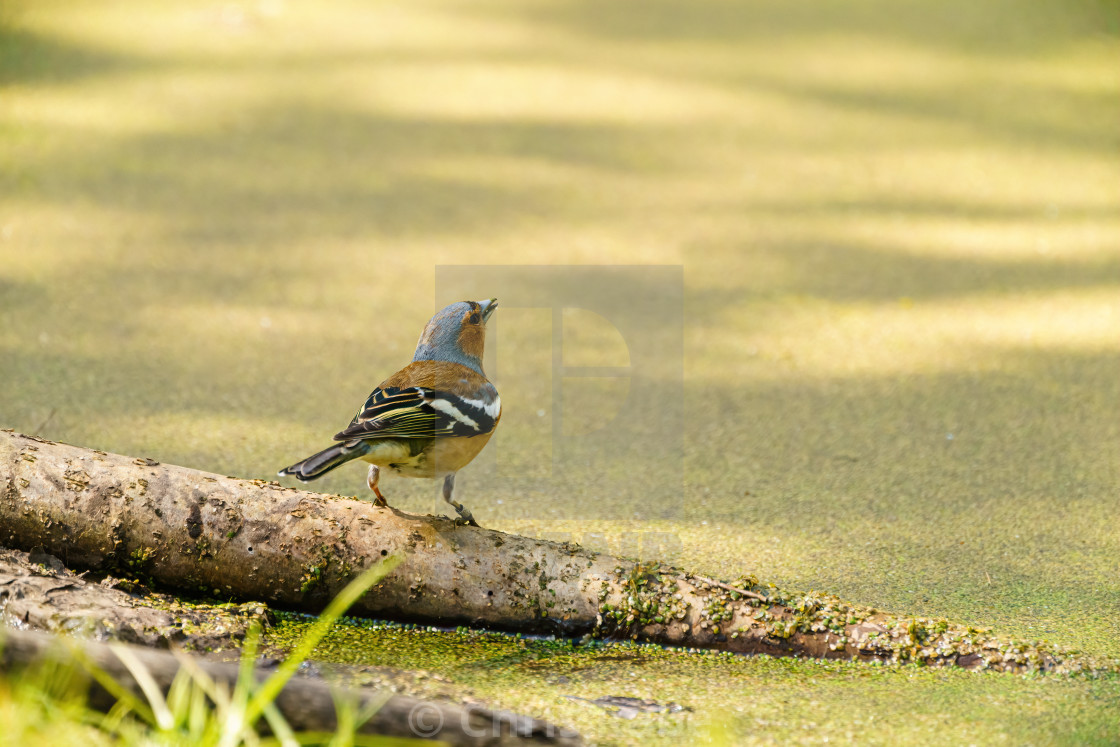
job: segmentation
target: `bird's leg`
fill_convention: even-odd
[[[378,488],[379,476],[380,469],[375,465],[371,464],[367,474],[367,483],[370,489],[374,492],[376,497],[374,501],[374,505],[382,507],[388,507],[387,501]]]
[[[453,506],[463,522],[469,525],[477,527],[479,526],[470,511],[461,504],[452,499],[455,475],[453,473],[446,476],[443,486],[443,497],[446,502]]]

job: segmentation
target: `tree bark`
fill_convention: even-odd
[[[97,582],[70,571],[55,557],[42,552],[27,553],[0,548],[0,620],[13,627],[68,634],[96,640],[114,640],[154,647],[166,647],[173,643],[185,649],[204,651],[238,647],[253,623],[268,628],[270,614],[266,604],[246,603],[238,606],[226,605],[184,604],[171,595],[152,593],[137,595],[126,591],[132,584],[109,576]]]
[[[403,562],[351,608],[352,614],[441,625],[470,625],[525,632],[627,638],[669,645],[754,653],[888,661],[913,660],[928,664],[1009,670],[1085,669],[1094,666],[1048,647],[1013,644],[992,638],[983,631],[933,620],[893,617],[822,595],[787,595],[750,577],[732,585],[656,564],[642,564],[561,544],[460,525],[440,517],[416,516],[353,499],[309,493],[258,480],[243,480],[50,442],[8,431],[0,433],[0,544],[26,550],[41,547],[70,565],[103,571],[126,566],[165,586],[247,600],[262,600],[310,612],[319,611],[357,573],[387,555],[403,555]]]
[[[451,745],[577,745],[583,743],[577,733],[527,716],[492,711],[478,706],[423,700],[401,695],[388,696],[372,718],[358,729],[359,733],[440,740]],[[133,673],[120,658],[117,647],[126,648],[151,676],[165,696],[181,666],[178,658],[172,653],[121,644],[69,641],[67,645],[46,633],[0,628],[0,669],[10,671],[37,665],[49,660],[73,663],[73,647],[80,647],[87,660],[142,700],[144,695]],[[332,732],[338,727],[335,700],[344,699],[353,702],[358,710],[383,697],[374,691],[334,689],[325,682],[296,677],[288,681],[274,703],[289,725],[297,732]],[[224,684],[231,692],[238,675],[238,665],[196,659],[196,665],[218,683]],[[90,707],[107,713],[117,701],[115,697],[86,675],[84,679]],[[271,673],[266,669],[257,669],[253,673],[259,683]],[[76,666],[76,673],[83,676],[83,666]]]

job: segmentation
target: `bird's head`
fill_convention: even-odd
[[[498,305],[497,299],[492,298],[480,302],[470,301],[457,302],[447,306],[435,314],[427,324],[419,339],[413,360],[443,360],[459,363],[482,373],[482,360],[484,349],[486,322]]]

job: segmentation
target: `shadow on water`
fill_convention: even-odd
[[[822,0],[793,6],[779,0],[741,4],[719,0],[657,0],[653,2],[618,2],[604,6],[589,0],[541,3],[528,8],[515,4],[498,6],[514,15],[523,16],[542,24],[558,24],[574,32],[617,42],[660,42],[666,44],[694,42],[746,44],[827,35],[848,35],[890,38],[949,50],[1000,56],[1032,55],[1086,38],[1120,36],[1120,10],[1114,0],[1044,1],[1025,6],[1012,0],[985,3],[982,8],[965,0],[937,3],[909,0],[884,3],[877,0]],[[992,19],[1002,19],[997,31]]]
[[[18,85],[45,85],[74,82],[89,77],[133,71],[151,66],[151,62],[134,59],[126,55],[82,45],[71,40],[64,40],[19,27],[16,23],[18,19],[14,12],[0,9],[0,86]]]

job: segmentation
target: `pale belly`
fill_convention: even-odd
[[[450,438],[438,440],[419,454],[411,455],[409,445],[405,442],[388,440],[375,442],[371,451],[361,459],[389,472],[403,477],[436,478],[455,473],[473,460],[486,444],[492,434],[484,434],[479,436]]]

